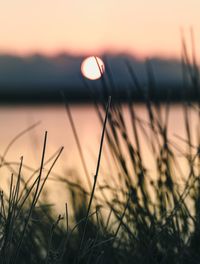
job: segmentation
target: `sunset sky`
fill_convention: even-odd
[[[191,25],[195,33],[196,50],[200,54],[200,1],[198,0],[132,0],[0,0],[0,53],[8,53],[27,54],[37,52],[43,53],[51,55],[56,53],[65,51],[75,54],[98,54],[104,51],[124,52],[128,52],[142,57],[145,56],[161,55],[167,57],[179,57],[181,49],[180,32],[180,28],[184,29],[186,37],[189,43],[189,30]]]

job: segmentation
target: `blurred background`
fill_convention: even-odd
[[[158,0],[148,2],[144,0],[139,1],[125,0],[94,1],[90,0],[84,1],[70,1],[62,0],[58,3],[52,0],[45,0],[41,2],[21,0],[20,4],[16,1],[8,1],[1,3],[0,18],[1,27],[0,32],[0,103],[24,101],[24,103],[35,102],[60,102],[59,89],[65,90],[68,95],[68,100],[82,102],[92,100],[83,82],[80,67],[82,60],[88,56],[99,56],[104,59],[108,70],[112,73],[116,88],[123,100],[127,99],[127,90],[134,89],[126,64],[127,60],[133,68],[142,85],[145,86],[147,80],[146,67],[146,60],[150,60],[159,87],[160,97],[168,88],[176,99],[180,101],[180,87],[182,78],[181,59],[183,52],[182,37],[187,40],[188,51],[191,55],[193,49],[197,55],[200,50],[199,44],[200,40],[200,23],[198,11],[200,6],[199,0],[186,1],[186,0],[168,1],[164,3]],[[94,87],[98,86],[99,80],[90,84]],[[98,98],[96,88],[93,95]],[[191,42],[191,28],[193,32],[193,39]],[[192,47],[194,41],[196,48]]]

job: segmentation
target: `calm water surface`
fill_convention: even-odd
[[[34,169],[39,167],[44,136],[45,131],[48,130],[48,139],[46,155],[46,160],[62,146],[64,146],[64,150],[53,171],[57,174],[65,177],[69,180],[74,181],[78,175],[81,179],[81,184],[85,184],[86,180],[74,138],[64,106],[0,106],[0,154],[2,155],[10,141],[19,133],[36,122],[40,121],[40,124],[17,140],[10,149],[6,156],[6,161],[11,162],[18,162],[23,154],[24,159],[24,163]],[[74,105],[70,107],[75,124],[80,140],[89,173],[92,181],[95,171],[99,145],[102,128],[95,109],[92,105]],[[169,124],[169,137],[184,148],[185,144],[179,139],[175,135],[185,138],[185,128],[184,121],[183,106],[179,105],[173,105],[170,107]],[[64,211],[64,203],[69,200],[69,193],[62,184],[50,180],[47,184],[46,188],[50,202],[55,203],[57,209]],[[104,144],[104,150],[102,158],[101,168],[99,180],[105,180],[105,177],[109,177],[109,173],[113,173],[112,165],[109,164],[108,159],[109,152],[106,144]],[[151,154],[147,149],[147,144],[145,140],[141,135],[142,148],[145,162],[148,169],[153,175],[154,169]],[[197,132],[197,116],[192,109],[190,112],[190,125],[194,140]],[[137,105],[135,106],[137,116],[147,121],[147,113],[145,105]],[[6,185],[10,178],[10,172],[4,167],[0,169],[1,179],[1,184]],[[132,139],[130,117],[127,109],[124,107],[123,111],[126,121],[130,137]],[[31,176],[32,172],[24,167],[23,172],[25,177]],[[12,166],[17,169],[17,165]]]

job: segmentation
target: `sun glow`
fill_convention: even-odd
[[[92,56],[87,58],[82,62],[81,67],[81,71],[84,77],[85,77],[91,80],[95,80],[100,78],[105,71],[105,67],[103,62],[100,58],[95,56]]]

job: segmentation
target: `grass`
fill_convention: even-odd
[[[62,152],[61,147],[48,161],[45,157],[48,133],[45,133],[40,166],[27,181],[23,174],[24,165],[22,156],[17,172],[6,160],[6,154],[15,141],[38,124],[35,124],[15,137],[8,146],[1,158],[0,167],[6,166],[11,172],[10,189],[8,193],[2,190],[0,194],[0,263],[7,264],[22,263],[200,263],[200,142],[199,138],[200,118],[200,109],[198,104],[193,105],[187,99],[183,108],[185,121],[185,130],[186,138],[177,137],[177,142],[172,141],[168,136],[170,103],[166,103],[164,107],[158,102],[152,102],[152,95],[155,91],[155,79],[151,63],[147,62],[147,70],[149,81],[148,90],[143,90],[133,70],[127,61],[127,66],[132,77],[133,84],[140,94],[144,96],[148,120],[144,120],[138,117],[130,94],[130,101],[127,105],[131,121],[131,136],[123,112],[123,106],[118,102],[110,106],[110,98],[107,105],[94,103],[97,114],[102,125],[102,132],[96,170],[93,181],[89,177],[78,134],[69,106],[65,106],[76,141],[85,174],[88,180],[88,186],[84,187],[78,182],[70,182],[65,175],[56,177],[70,193],[73,212],[68,212],[69,207],[66,202],[66,213],[56,217],[52,206],[46,201],[40,197],[46,182]],[[193,88],[198,94],[199,88],[196,60],[190,61],[184,40],[183,41],[183,80],[189,79]],[[105,184],[99,181],[99,169],[101,165],[101,158],[104,144],[108,149],[109,153],[107,161],[115,169],[107,172]],[[141,138],[145,141],[156,169],[153,176],[144,163],[146,153],[144,153]],[[197,141],[192,140],[192,134],[189,115],[190,109],[196,112],[198,118]],[[106,96],[114,85],[111,73],[107,78],[103,78],[104,95]],[[177,150],[183,158],[188,170],[182,171],[183,164],[177,161]],[[182,176],[181,185],[177,184],[178,176]],[[50,169],[45,169],[46,164],[50,164]],[[182,151],[183,143],[187,147]]]

